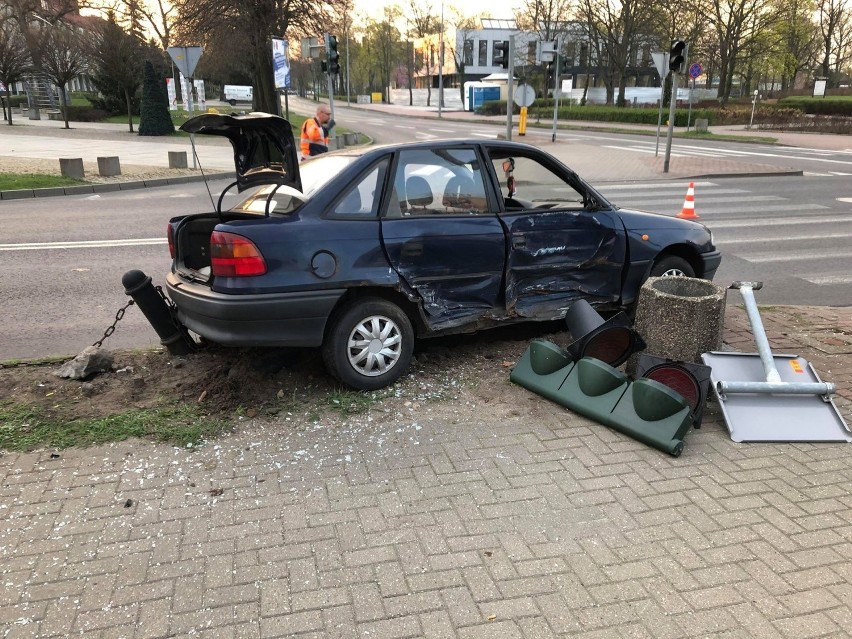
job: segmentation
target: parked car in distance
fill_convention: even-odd
[[[251,103],[253,100],[253,86],[233,85],[224,85],[223,90],[223,97],[224,101],[228,102],[231,106],[235,106],[239,102],[246,102]]]
[[[236,116],[205,114],[185,122],[183,131],[228,137],[234,148],[237,190],[252,192],[233,209],[215,211],[172,218],[167,226],[173,263],[165,286],[183,326],[207,340],[230,346],[320,347],[328,370],[344,384],[364,391],[392,384],[409,366],[415,339],[478,330],[514,322],[560,319],[575,300],[586,299],[599,310],[627,308],[636,303],[641,285],[649,276],[682,275],[711,279],[722,259],[704,225],[685,219],[618,208],[553,156],[535,147],[501,140],[445,140],[340,150],[300,163],[290,125],[281,117],[258,113]]]

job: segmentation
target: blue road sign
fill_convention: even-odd
[[[690,77],[694,79],[700,76],[703,70],[701,64],[696,62],[690,65],[688,72]]]

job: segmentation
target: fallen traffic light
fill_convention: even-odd
[[[651,379],[667,386],[682,396],[690,406],[692,423],[695,428],[700,428],[703,413],[710,387],[712,370],[710,366],[688,362],[678,361],[644,353],[637,357],[635,374],[637,378]]]
[[[564,319],[574,341],[566,349],[574,361],[585,357],[593,357],[613,366],[618,366],[627,360],[632,354],[645,348],[645,343],[635,330],[626,314],[621,312],[606,320],[585,300],[576,301],[568,310]]]
[[[679,456],[683,449],[683,439],[692,424],[693,410],[681,395],[658,381],[644,378],[631,382],[627,375],[602,361],[587,356],[575,362],[567,358],[567,352],[543,340],[534,340],[510,374],[511,381],[527,388],[580,414],[673,456]]]

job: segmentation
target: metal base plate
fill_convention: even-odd
[[[702,353],[702,362],[711,367],[711,382],[720,405],[732,440],[736,442],[761,441],[817,442],[839,441],[852,442],[852,435],[833,402],[817,395],[751,394],[727,393],[723,400],[719,395],[716,382],[762,382],[766,380],[763,364],[758,354],[719,352]],[[774,361],[782,382],[795,383],[818,383],[822,381],[807,360],[798,356],[773,354]]]

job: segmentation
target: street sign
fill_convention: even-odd
[[[288,56],[288,40],[279,38],[272,38],[273,66],[273,75],[276,88],[288,88],[290,85],[290,66]]]
[[[535,99],[535,90],[530,85],[520,84],[514,92],[513,99],[514,103],[521,107],[528,107],[532,105]]]
[[[202,53],[202,47],[182,47],[174,46],[167,49],[171,58],[180,71],[188,78],[193,76],[193,73]]]
[[[653,52],[651,55],[655,66],[661,78],[666,78],[669,73],[669,68],[668,59],[669,55],[668,52]]]
[[[703,71],[702,67],[700,63],[696,62],[691,65],[688,70],[689,75],[692,79],[696,79],[701,75]]]

